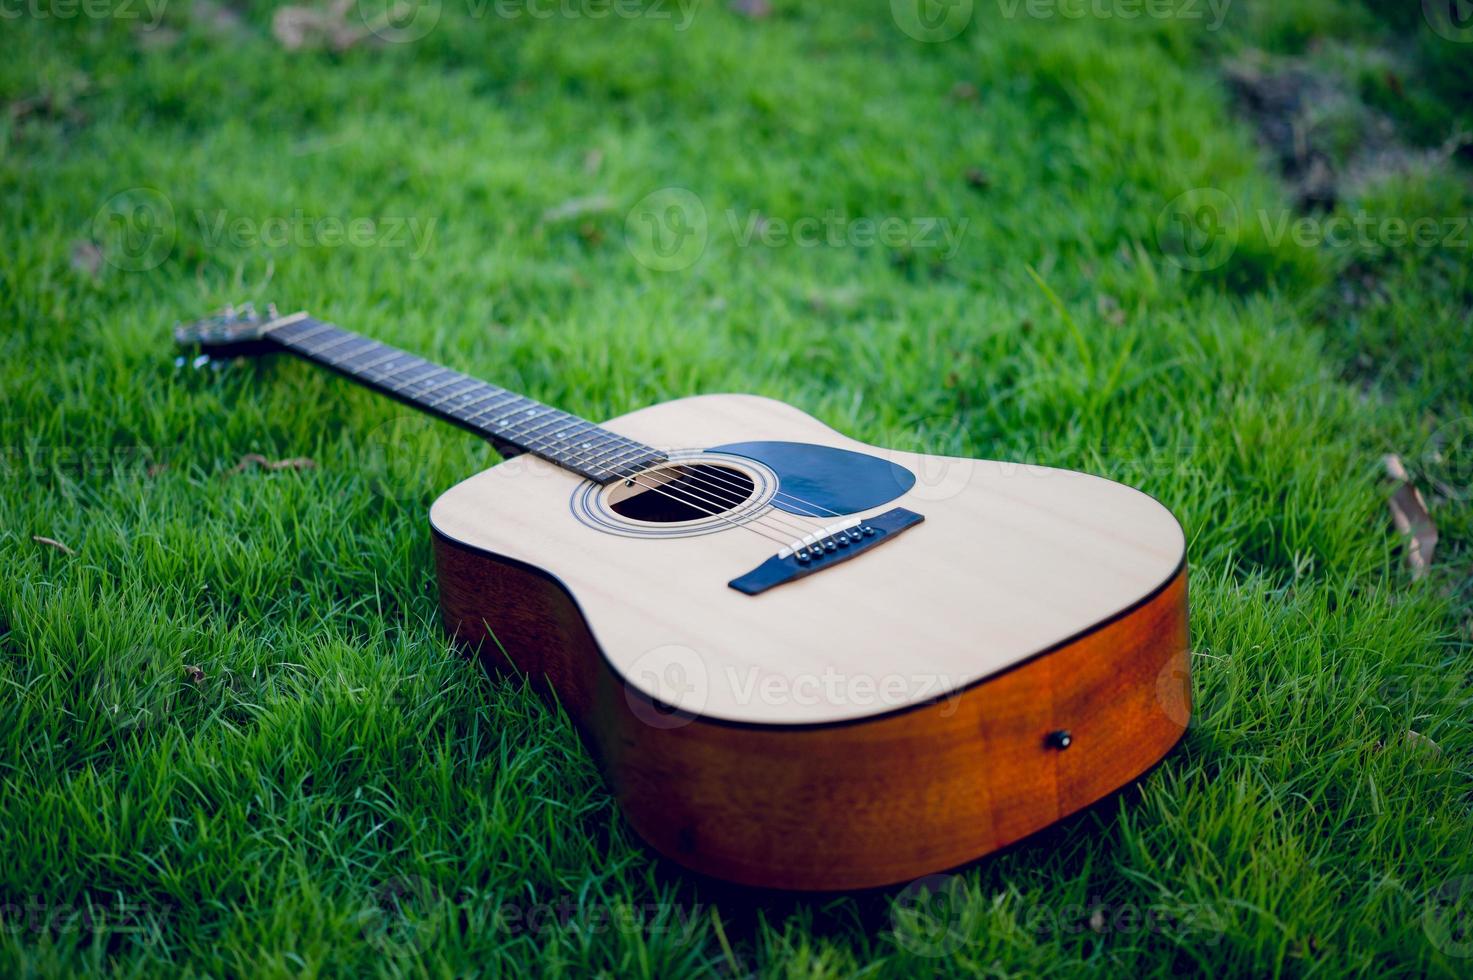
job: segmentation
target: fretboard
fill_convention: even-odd
[[[302,314],[282,320],[265,335],[291,352],[421,410],[486,437],[499,447],[532,453],[601,484],[624,478],[668,459],[658,450],[610,431],[578,417],[376,341]]]

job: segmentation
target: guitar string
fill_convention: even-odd
[[[685,504],[698,512],[726,519],[724,515],[735,511],[743,501],[738,501],[735,506],[726,500],[716,499],[679,485],[678,479],[662,486],[642,482],[637,477],[647,475],[653,470],[645,470],[620,478]],[[800,532],[795,538],[784,537],[778,542],[786,548],[821,529],[795,524],[785,527],[773,519],[776,512],[768,500],[768,509],[748,521],[740,522],[728,520],[732,525],[745,527],[758,524],[784,535],[792,535],[795,529]],[[722,509],[712,511],[701,503],[714,505]],[[677,468],[688,473],[690,468],[676,464]],[[672,491],[665,494],[661,489]],[[771,540],[778,540],[764,534]]]
[[[705,502],[730,511],[743,502],[738,500],[735,505],[728,498],[740,494],[744,497],[750,491],[747,486],[725,476],[718,482],[690,464],[668,459],[664,465],[672,464],[683,472],[683,479],[708,493],[703,493],[683,486],[673,488],[691,493]],[[793,514],[778,509],[772,502],[779,497],[786,497],[814,509],[825,509],[819,505],[785,493],[778,489],[768,501],[769,509],[763,516],[767,518],[769,526],[774,526],[801,539],[823,530],[825,525],[821,523],[806,524],[803,518],[817,518],[817,514]],[[592,463],[605,469],[611,468],[601,462],[598,455],[586,460],[573,446],[555,452],[573,455],[578,463]],[[637,472],[646,474],[653,472],[652,468]],[[579,424],[592,425],[582,420],[576,420]],[[621,479],[631,480],[633,476],[625,475]],[[708,469],[720,469],[707,463]],[[834,516],[844,517],[836,512],[830,511]],[[829,539],[839,532],[824,536]],[[551,447],[543,447],[546,452]]]
[[[408,396],[410,389],[439,374],[456,374],[408,353],[344,331],[342,336],[334,339],[331,343],[315,348],[308,348],[297,338],[284,338],[293,349],[300,349],[312,356],[323,359],[326,351],[351,343],[355,338],[365,342],[365,348],[347,356],[333,359],[334,365],[356,377],[367,376],[368,372],[399,357],[408,357],[411,363],[387,373],[381,372],[372,380],[408,397],[422,398],[421,395]],[[729,512],[735,509],[733,502],[726,498],[739,492],[745,494],[747,488],[724,476],[720,483],[704,477],[700,471],[682,465],[683,476],[686,481],[711,492],[702,493],[695,489],[678,485],[663,484],[680,495],[674,495],[643,481],[629,478],[629,482],[660,493],[665,498],[675,500],[709,516],[721,517],[722,512]],[[819,516],[815,514],[786,515],[773,505],[768,512],[746,523],[761,523],[766,516],[766,527],[785,535],[793,535],[798,542],[824,529],[821,524],[806,525],[801,519]],[[393,385],[389,379],[409,367],[426,365],[431,368],[429,374],[401,387]],[[604,460],[605,452],[595,454],[589,460],[582,459],[583,453],[574,453],[581,463],[591,462],[603,469],[609,469],[612,462],[631,451],[627,448],[609,460]],[[553,414],[555,424],[559,417],[572,421],[575,429],[582,425],[592,430],[599,427],[549,408],[545,414]],[[780,496],[796,501],[806,509],[818,510],[827,509],[809,501],[803,501],[779,490],[773,494],[773,500]],[[528,437],[549,424],[545,422],[540,426],[518,433],[513,425],[512,431],[531,447]],[[374,353],[382,354],[379,359],[355,366],[351,364],[357,358]],[[572,447],[554,450],[555,441],[540,448],[554,455],[567,454]],[[498,392],[506,391],[460,374],[460,380],[484,387],[496,388]],[[506,401],[524,400],[508,391]],[[627,438],[613,434],[620,442],[631,443]],[[484,413],[484,409],[465,420],[469,421]],[[818,540],[832,540],[836,535],[830,534]],[[717,510],[707,509],[702,503],[715,506]],[[441,402],[432,402],[432,407],[439,408]],[[722,517],[728,523],[736,525],[735,521]],[[453,382],[440,387],[453,387]]]
[[[556,415],[573,423],[573,428],[583,427],[609,435],[627,446],[623,451],[610,455],[606,453],[595,453],[587,459],[580,458],[579,463],[591,462],[600,468],[609,469],[632,450],[639,451],[652,449],[588,421],[555,409],[548,409],[548,413]],[[746,492],[739,483],[720,474],[710,474],[689,470],[690,481],[719,493],[729,493],[739,490]],[[784,498],[807,510],[826,511],[837,518],[845,516],[822,506],[779,489],[773,494],[773,499]],[[515,426],[504,420],[500,423],[514,435],[525,438],[547,427],[548,423],[518,432]],[[821,524],[810,526],[799,521],[788,521],[789,526],[800,529],[806,534],[822,528]],[[554,454],[572,452],[576,447],[555,448],[556,442],[541,447],[543,451]],[[479,425],[478,419],[492,409],[484,409],[464,418],[466,422]],[[801,513],[789,516],[797,518],[816,518],[823,515],[816,513]],[[506,390],[496,386],[470,379],[474,382],[487,385],[502,393]],[[516,400],[522,397],[508,392],[511,399]],[[720,475],[720,482],[712,478]],[[492,406],[493,409],[505,406]]]
[[[720,467],[709,464],[702,470],[700,462],[693,464],[667,459],[669,463],[683,471],[683,479],[709,492],[701,495],[705,501],[729,510],[736,506],[728,499],[740,495],[745,498],[752,486],[737,481],[720,473]],[[556,449],[557,439],[564,438],[560,435],[550,443],[541,447],[542,451],[552,454],[554,463],[557,455],[572,455],[581,464],[590,462],[599,467],[617,473],[613,466],[628,449],[608,460],[601,458],[607,454],[595,452],[589,459],[583,459],[586,454],[570,444]],[[816,514],[795,514],[777,510],[774,505],[771,519],[799,532],[798,536],[802,537],[823,529],[821,524],[809,525],[801,519],[821,516]],[[816,510],[823,509],[820,505],[793,496],[777,489],[769,501],[784,497]],[[563,414],[572,420],[574,429],[583,426],[600,429],[587,421]],[[615,434],[618,439],[628,441],[640,451],[648,448]],[[545,425],[521,433],[525,437],[536,432]],[[834,516],[845,516],[831,511]],[[719,475],[719,480],[713,479],[713,475]]]
[[[716,501],[693,492],[686,493],[685,488],[666,485],[659,485],[646,482],[637,478],[643,473],[638,472],[623,478],[632,483],[689,507],[708,516],[714,517],[734,527],[744,528],[762,537],[785,547],[790,544],[792,531],[770,522],[765,525],[761,524],[764,515],[760,515],[748,521],[737,521],[727,514],[734,509],[726,501]],[[324,359],[323,352],[329,349],[338,347],[357,336],[345,331],[348,340],[339,339],[315,350],[304,345],[299,347],[288,338],[277,338],[295,352],[304,353],[315,359]],[[385,375],[379,382],[407,397],[420,398],[420,395],[407,395],[408,389],[434,375],[433,371],[424,378],[419,379],[402,389],[393,389],[387,382],[387,378],[393,375]],[[332,365],[357,377],[357,370],[347,366],[347,362],[353,358],[345,358],[334,361]],[[440,371],[455,373],[417,358],[404,352],[412,359],[421,361]],[[721,510],[713,510],[701,505],[702,500],[706,503],[715,503]],[[461,376],[465,380],[485,385],[468,376]],[[758,526],[776,533],[781,536],[765,533]],[[596,457],[592,460],[580,460],[580,462],[596,462]],[[513,399],[521,397],[509,392],[508,393]],[[370,347],[359,354],[366,353],[374,348]],[[806,533],[811,533],[806,527],[800,529]],[[522,435],[513,428],[513,435]],[[378,342],[368,341],[370,345]],[[625,437],[619,437],[622,441]]]
[[[722,475],[719,482],[709,477],[706,472],[676,460],[672,461],[683,473],[682,481],[695,487],[666,484],[670,489],[682,493],[682,499],[689,503],[694,499],[714,506],[723,511],[731,511],[743,501],[726,499],[740,494],[746,496],[749,487]],[[641,452],[651,449],[614,433],[616,439],[629,445],[611,458],[607,452],[594,450],[580,451],[577,446],[568,445],[558,448],[556,442],[564,436],[559,436],[537,448],[530,438],[539,430],[557,422],[557,417],[551,422],[518,432],[516,427],[503,419],[501,426],[522,440],[530,451],[548,453],[556,463],[558,455],[573,456],[578,465],[591,464],[595,467],[617,473],[615,466],[621,457],[633,451]],[[812,519],[821,516],[815,513],[794,514],[779,510],[773,503],[770,510],[763,516],[767,518],[767,526],[801,540],[824,529],[823,523],[805,523],[804,519]],[[784,497],[804,507],[815,511],[828,509],[814,502],[805,500],[777,489],[768,502]],[[549,408],[546,413],[556,415],[571,422],[574,430],[582,427],[611,434],[587,421]],[[470,423],[484,413],[484,410],[464,419]],[[694,509],[709,514],[717,513],[695,505]],[[621,477],[634,483],[631,475]],[[835,534],[828,534],[822,540],[833,538]],[[845,516],[833,511],[828,511],[834,516]],[[640,482],[639,485],[649,488],[649,484]],[[521,396],[510,395],[513,400]]]
[[[623,455],[628,455],[631,450],[642,451],[650,448],[638,444],[622,436],[612,433],[577,417],[547,407],[545,413],[556,416],[551,423],[545,422],[539,426],[518,431],[519,427],[508,423],[503,423],[502,429],[522,439],[523,443],[531,449],[533,444],[529,438],[541,429],[555,423],[561,418],[571,422],[573,428],[585,427],[612,435],[621,442],[628,443],[630,447],[607,459],[608,453],[591,450],[580,453],[575,446],[556,448],[556,440],[540,447],[542,451],[553,455],[556,462],[556,455],[573,455],[579,464],[592,464],[598,468],[618,472],[613,467]],[[744,501],[738,500],[734,502],[727,498],[735,496],[738,489],[744,496],[747,490],[733,481],[728,481],[725,487],[708,480],[702,479],[699,472],[687,466],[680,466],[686,482],[694,483],[711,492],[703,493],[685,486],[662,484],[669,489],[682,494],[681,498],[673,498],[670,493],[661,494],[667,498],[681,500],[697,510],[710,516],[716,516],[720,513],[732,511]],[[803,538],[822,528],[818,526],[810,526],[775,509],[763,516],[769,517],[766,526],[783,534]],[[381,360],[362,365],[349,367],[349,362],[375,349],[371,346],[366,350],[342,359],[336,363],[339,368],[357,376],[361,373],[367,373],[372,365],[383,363],[402,355],[424,363],[423,359],[388,348],[391,352]],[[390,380],[398,371],[387,374],[383,374],[371,380],[407,397],[409,389],[428,378],[423,378],[402,387],[392,384]],[[477,385],[495,388],[499,392],[504,392],[511,401],[526,400],[512,393],[500,388],[467,376],[462,376],[463,379]],[[426,404],[437,409],[442,408],[442,402],[425,400],[422,395],[408,396],[424,400]],[[714,506],[718,510],[710,510],[692,503],[697,501]],[[486,411],[465,417],[464,421],[470,422]],[[649,483],[634,481],[647,489],[654,489]],[[530,412],[546,407],[537,405]],[[632,479],[631,475],[624,475],[623,479]],[[649,470],[635,472],[647,474]],[[452,402],[454,397],[443,401]],[[370,340],[371,345],[378,343]],[[388,345],[377,345],[382,348]]]
[[[367,344],[364,350],[334,360],[335,365],[355,376],[369,376],[370,371],[399,357],[408,357],[412,363],[387,373],[379,372],[372,380],[403,396],[423,399],[423,394],[410,394],[412,389],[434,378],[437,372],[452,373],[418,357],[365,338],[345,332],[349,340],[356,337]],[[746,492],[746,488],[723,474],[719,481],[711,479],[707,474],[689,467],[684,467],[687,481],[712,492],[699,496],[707,502],[729,510],[733,505],[722,497]],[[607,453],[596,453],[583,460],[584,453],[576,453],[580,463],[591,463],[608,470],[622,455],[628,455],[631,449],[644,449],[625,437],[611,433],[576,417],[550,408],[545,412],[572,421],[574,429],[580,426],[610,434],[630,447],[606,460]],[[785,533],[795,532],[799,538],[823,529],[821,524],[808,525],[800,519],[819,517],[818,513],[802,513],[781,518],[774,512],[774,521],[785,525]],[[282,338],[295,350],[300,350],[314,357],[322,357],[326,350],[348,342],[340,338],[319,348],[311,348],[299,344],[296,338]],[[405,385],[397,385],[391,380],[399,373],[411,367],[431,367],[430,373]],[[814,502],[804,500],[779,489],[771,499],[784,498],[808,510],[818,511],[827,509]],[[513,393],[462,374],[461,380],[495,389],[498,394],[505,393],[504,402],[525,400]],[[517,432],[518,427],[503,422],[503,427],[524,440],[549,424]],[[557,448],[555,441],[540,448],[554,455],[571,453],[576,447]],[[356,358],[372,353],[381,353],[380,359],[360,365],[351,364]],[[491,408],[464,418],[468,422],[473,422]],[[427,402],[433,407],[440,408],[440,402]],[[843,516],[831,510],[832,516]]]
[[[681,479],[709,490],[710,495],[678,485],[679,480],[663,485],[651,484],[635,478],[641,473],[624,476],[626,481],[681,503],[709,516],[717,517],[730,524],[754,530],[750,525],[759,524],[767,517],[766,527],[781,534],[791,534],[797,531],[799,540],[822,530],[822,525],[808,525],[794,518],[816,518],[818,514],[806,514],[791,515],[784,511],[782,517],[771,501],[783,497],[807,509],[818,511],[827,510],[832,516],[843,517],[837,512],[780,490],[775,491],[769,502],[770,508],[768,512],[749,521],[739,522],[730,519],[723,513],[733,511],[741,502],[733,503],[719,495],[733,495],[747,492],[747,487],[721,474],[719,482],[692,468],[676,463],[682,474]],[[411,363],[386,374],[381,372],[374,381],[405,397],[422,398],[424,393],[409,395],[411,389],[434,377],[438,373],[455,375],[459,380],[505,392],[510,401],[529,400],[483,381],[451,371],[417,356],[350,332],[319,323],[321,327],[340,330],[340,335],[320,347],[309,347],[302,343],[306,336],[318,332],[310,329],[301,337],[280,337],[276,339],[293,350],[317,359],[326,360],[326,352],[348,344],[356,339],[365,342],[366,348],[345,357],[331,359],[334,366],[356,377],[400,357],[408,357]],[[600,459],[608,453],[595,453],[585,460],[584,453],[572,452],[580,464],[590,464],[607,470],[610,464],[632,450],[646,448],[616,433],[608,433],[629,446],[606,462]],[[392,386],[389,380],[404,369],[427,366],[431,369],[429,373],[401,387]],[[581,425],[607,433],[597,426],[547,406],[547,413],[565,418],[574,423],[574,429]],[[356,367],[349,366],[352,360],[374,352],[385,354],[382,358]],[[523,440],[548,424],[544,422],[542,426],[519,432],[516,426],[506,425],[513,437]],[[541,447],[543,452],[567,454],[573,447],[555,450],[554,443]],[[792,543],[763,535],[769,539],[786,545]],[[720,510],[711,510],[700,503],[717,506]],[[441,387],[452,387],[456,382],[452,381]],[[468,422],[485,411],[466,418]],[[542,407],[534,402],[532,411]],[[824,539],[832,539],[835,535],[827,535]],[[439,408],[439,403],[434,403],[433,407]],[[524,442],[530,449],[532,444]]]

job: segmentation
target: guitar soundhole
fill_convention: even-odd
[[[643,473],[619,487],[609,496],[608,505],[620,517],[645,523],[670,524],[697,521],[735,509],[751,498],[756,490],[755,482],[747,473],[735,468],[704,463],[663,467]]]

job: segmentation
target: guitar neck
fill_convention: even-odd
[[[667,459],[660,451],[555,408],[303,314],[278,319],[265,333],[265,339],[293,353],[411,406],[489,439],[503,452],[529,452],[601,484],[622,479]]]

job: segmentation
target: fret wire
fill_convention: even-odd
[[[553,408],[550,413],[553,417],[550,421],[544,422],[531,429],[527,430],[524,434],[529,436],[540,432],[549,425],[554,425],[567,419],[567,415]]]
[[[611,454],[605,452],[595,457],[593,461],[598,465],[606,467],[625,461],[625,457],[636,458],[640,453],[649,452],[650,448],[620,437],[616,436],[616,440],[629,442],[630,444]]]
[[[388,386],[397,393],[406,397],[418,397],[418,395],[410,395],[409,392],[429,380],[443,375],[447,369],[428,361],[423,361],[421,365],[430,369],[425,373],[406,380],[401,387]]]
[[[370,339],[368,345],[362,349],[348,353],[339,358],[337,362],[339,367],[346,367],[352,362],[366,355],[382,354],[385,350],[392,352],[393,349]]]
[[[509,393],[483,381],[480,386],[482,390],[470,393],[474,399],[458,407],[456,411],[462,413],[473,413],[469,415],[462,414],[458,416],[463,421],[469,421],[475,414],[479,414],[481,408],[486,402],[502,398]]]
[[[322,346],[314,348],[305,346],[300,349],[313,358],[324,359],[326,352],[351,341],[365,339],[346,331],[341,331],[341,336]]]
[[[559,421],[556,416],[564,414],[555,409],[541,405],[537,406],[545,409],[544,415],[553,415],[552,423],[544,422],[532,428],[519,428],[513,425],[508,427],[514,430],[517,437],[521,440],[533,435],[547,425]],[[536,408],[526,410],[528,412],[537,412]],[[526,421],[533,421],[535,418]]]
[[[425,399],[426,404],[438,410],[443,405],[447,403],[457,394],[459,389],[469,383],[474,384],[476,380],[455,372],[450,372],[452,377],[443,384],[425,393],[421,397]],[[443,395],[443,397],[430,398],[431,394]]]
[[[375,352],[378,348],[377,342],[367,338],[353,337],[350,343],[343,347],[350,348],[356,343],[362,343],[366,345],[360,350],[352,350],[347,353],[339,353],[336,348],[331,358],[325,358],[335,367],[341,369],[347,369],[349,362],[365,354]]]
[[[406,356],[402,351],[391,349],[380,359],[358,366],[355,370],[361,373],[376,372],[379,377],[387,378],[393,373],[385,374],[380,370],[381,366]]]
[[[430,375],[442,370],[440,366],[428,361],[422,359],[416,358],[415,362],[411,367],[423,368],[427,368],[428,372],[424,375],[420,375],[412,379],[404,379],[412,383],[417,383]]]
[[[494,399],[493,404],[478,409],[473,415],[466,417],[464,421],[474,424],[479,417],[504,405],[507,401],[521,398],[522,397],[504,389],[497,388],[493,394],[487,397]],[[481,404],[479,402],[466,408],[476,407]]]
[[[560,417],[555,417],[550,421],[545,421],[532,429],[528,429],[521,434],[525,438],[529,439],[534,437],[540,439],[546,439],[546,435],[542,430],[549,426],[556,426],[567,420]]]
[[[566,418],[572,423],[555,433],[551,434],[551,438],[555,444],[558,441],[566,441],[566,433],[589,425],[586,421],[570,416]]]
[[[417,383],[418,390],[411,395],[419,404],[429,409],[439,411],[441,404],[450,400],[442,395],[464,382],[454,377],[453,373],[445,372],[437,376],[433,375]]]
[[[617,477],[626,478],[639,473],[651,463],[658,461],[662,462],[666,459],[658,453],[653,453],[623,462],[615,466],[603,468],[605,472]]]
[[[616,434],[611,433],[614,442],[616,446],[622,446],[622,449],[612,457],[616,459],[631,452],[638,452],[647,451],[650,447],[638,442]]]
[[[577,465],[586,470],[596,468],[608,472],[615,472],[614,466],[622,467],[660,455],[655,449],[609,431],[575,416],[551,410],[555,414],[561,415],[564,419],[580,423],[602,440],[602,447],[595,439],[593,447],[576,455],[593,454],[591,458],[578,460]],[[547,423],[526,430],[511,421],[524,412],[517,411],[493,421],[513,439],[523,439],[546,427]],[[537,445],[524,442],[524,446],[533,451],[548,451],[552,449],[552,444]],[[611,441],[616,445],[610,446]]]
[[[645,451],[610,461],[599,462],[597,465],[606,472],[619,473],[627,467],[633,467],[636,472],[651,455],[649,451]]]
[[[454,392],[446,398],[438,400],[435,407],[439,410],[450,413],[463,407],[463,405],[454,405],[453,403],[473,396],[478,393],[479,388],[486,383],[473,379],[467,379],[471,381],[470,386]]]
[[[586,445],[587,452],[592,453],[595,459],[607,456],[616,440],[614,434],[605,429],[592,423],[585,423],[593,437]]]
[[[323,344],[315,346],[305,343],[305,336],[315,335],[316,331],[310,331],[301,338],[286,336],[283,341],[294,351],[314,359],[327,360],[326,353],[355,340],[369,340],[358,335],[329,324],[322,324],[332,336]]]
[[[590,467],[595,465],[587,456],[587,451],[575,445],[555,442],[550,443],[539,440],[529,445],[532,450],[548,455],[566,459],[576,462],[580,466]]]
[[[611,436],[621,441],[629,442],[630,446],[603,461],[597,456],[592,459],[582,459],[583,453],[572,454],[576,458],[564,461],[569,466],[596,479],[604,479],[619,475],[627,468],[630,474],[639,472],[648,462],[665,459],[664,455],[652,447],[639,444],[580,419],[583,424],[607,437]],[[504,429],[509,441],[515,442],[533,454],[557,456],[550,445],[540,445],[536,442],[525,439],[525,433],[518,431],[514,425]]]
[[[422,359],[402,351],[394,350],[385,360],[377,363],[391,363],[398,358],[408,358],[409,364],[399,366],[387,371],[379,371],[378,384],[385,384],[391,378],[405,367],[424,363]],[[371,367],[377,369],[377,364],[365,366],[362,370],[367,370]]]
[[[454,408],[453,412],[460,421],[470,424],[470,419],[478,408],[486,402],[498,397],[496,393],[481,392],[471,392],[472,400]]]
[[[499,427],[503,427],[509,423],[511,419],[528,410],[525,406],[530,400],[519,396],[515,401],[520,404],[515,410],[483,423],[488,426]]]
[[[421,380],[430,382],[428,387],[423,387],[412,396],[421,404],[430,408],[436,407],[436,403],[431,398],[436,394],[450,388],[459,383],[452,373],[443,369],[440,373]]]
[[[515,429],[521,437],[528,438],[534,437],[543,438],[542,431],[549,426],[558,424],[564,420],[556,409],[549,410],[528,416],[524,413],[520,413],[525,417],[507,423],[508,427]]]
[[[364,338],[350,337],[346,342],[332,344],[321,353],[314,355],[315,359],[324,364],[334,368],[342,369],[345,361],[365,351],[355,349],[357,345],[364,342]]]
[[[336,329],[332,325],[309,319],[304,319],[269,332],[269,336],[288,344],[302,344],[306,339],[324,331],[330,331]],[[296,327],[309,324],[313,327],[302,333],[282,333]]]
[[[525,399],[520,396],[513,395],[510,399],[500,400],[494,405],[477,412],[465,421],[479,428],[487,430],[495,430],[505,425],[505,420],[511,416],[505,415],[499,415],[493,418],[487,418],[492,413],[502,413],[512,405],[524,403]],[[510,414],[515,416],[515,411]]]
[[[584,451],[576,453],[578,465],[588,470],[596,470],[609,474],[616,473],[622,467],[637,463],[642,464],[647,460],[659,455],[653,450],[645,447],[633,455],[621,453],[611,459],[604,454],[595,452],[590,458]],[[635,466],[636,472],[641,466]]]
[[[639,442],[630,438],[600,427],[601,431],[607,435],[613,442],[622,444],[627,447],[633,449],[646,449],[651,448]]]
[[[616,452],[612,451],[607,431],[594,427],[596,438],[592,447],[583,450],[581,454],[589,456],[589,462],[595,465],[605,466],[630,454],[632,449],[622,449]],[[638,451],[648,451],[642,449]]]
[[[360,380],[368,380],[413,403],[452,418],[485,433],[600,481],[635,471],[664,456],[659,451],[566,412],[337,327],[317,321],[305,320],[286,325],[277,339],[291,350],[329,365]]]

